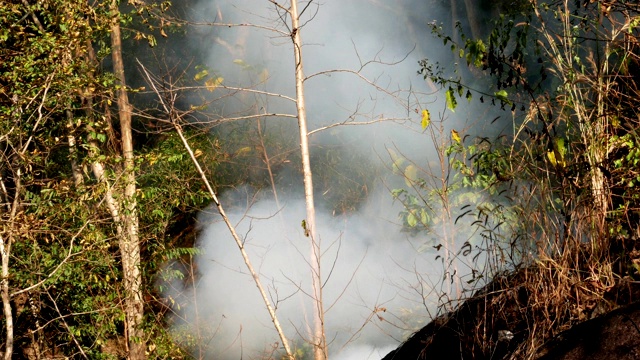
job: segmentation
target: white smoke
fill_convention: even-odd
[[[345,217],[332,217],[327,214],[318,213],[319,230],[324,251],[322,262],[323,277],[326,281],[324,289],[325,319],[331,352],[339,358],[352,359],[355,351],[367,351],[377,355],[376,349],[392,347],[417,328],[416,317],[426,320],[435,309],[437,300],[434,285],[441,281],[442,265],[433,261],[434,253],[418,254],[421,239],[408,237],[401,233],[395,219],[400,208],[388,199],[385,203],[367,204],[361,213]],[[234,241],[219,216],[204,211],[200,220],[204,228],[196,246],[204,252],[195,260],[199,275],[197,287],[193,292],[183,289],[187,304],[182,310],[180,325],[187,325],[190,331],[211,334],[207,347],[209,359],[238,359],[243,352],[250,358],[264,358],[279,341],[252,278],[248,273]],[[307,321],[311,310],[309,294],[310,272],[308,263],[309,241],[302,233],[301,221],[305,216],[304,203],[291,199],[279,210],[271,199],[259,199],[246,208],[234,211],[229,215],[243,239],[245,247],[269,292],[288,337],[302,343],[302,339],[308,336]],[[251,192],[241,188],[240,193]],[[386,211],[379,211],[382,204]]]
[[[395,117],[401,121],[374,124],[370,126],[333,128],[343,136],[351,137],[354,150],[370,154],[374,162],[389,161],[385,148],[393,148],[426,164],[434,158],[433,145],[421,130],[419,115],[413,111],[432,104],[435,118],[445,101],[416,73],[418,60],[427,57],[438,60],[442,42],[431,37],[426,23],[442,16],[434,1],[387,1],[344,0],[313,3],[306,11],[306,24],[303,30],[306,75],[334,69],[358,70],[367,61],[376,60],[364,68],[362,74],[397,97],[389,96],[352,74],[334,73],[314,77],[306,83],[307,99],[311,130],[353,117],[357,121]],[[425,238],[402,233],[397,214],[403,209],[380,181],[357,213],[338,217],[318,210],[318,232],[322,240],[325,319],[331,359],[379,359],[431,318],[435,311],[441,294],[449,289],[443,278],[443,265]],[[202,213],[199,220],[202,230],[196,246],[204,252],[196,258],[197,281],[191,288],[177,282],[164,294],[181,305],[172,321],[176,336],[191,336],[206,359],[266,358],[280,351],[281,346],[253,280],[248,274],[238,250],[228,231],[213,208]],[[308,262],[309,244],[300,222],[306,217],[301,195],[282,200],[280,209],[268,193],[257,194],[251,189],[243,188],[223,195],[221,202],[230,209],[229,213],[268,291],[287,336],[305,351],[304,340],[308,335],[310,269]],[[289,38],[253,27],[226,28],[195,30],[200,46],[209,45],[207,66],[226,80],[224,84],[244,86],[265,69],[269,79],[259,86],[261,90],[293,96],[293,57]],[[287,31],[272,4],[265,0],[201,1],[192,15],[200,20],[230,23],[251,23]],[[269,113],[294,112],[293,103],[261,95],[254,99]],[[235,97],[220,106],[221,116],[246,109],[247,98]],[[326,132],[312,138],[317,143],[330,142],[334,132]],[[465,120],[451,118],[446,128],[461,127]],[[273,119],[277,121],[289,121],[295,127],[295,119]],[[424,21],[414,15],[420,12],[424,14]]]

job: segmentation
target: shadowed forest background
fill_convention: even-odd
[[[640,170],[638,95],[640,5],[626,1],[579,1],[355,0],[341,1],[209,0],[171,1],[3,0],[0,6],[0,233],[3,359],[83,358],[88,359],[407,359],[443,356],[436,344],[455,344],[461,358],[536,359],[547,342],[565,330],[633,302],[640,277]]]

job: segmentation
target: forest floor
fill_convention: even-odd
[[[636,302],[630,305],[617,309],[599,317],[581,323],[558,335],[542,347],[538,354],[537,360],[580,360],[584,359],[599,360],[611,359],[622,360],[640,359],[640,302]]]
[[[531,289],[531,278],[541,270],[537,266],[494,278],[494,280],[460,305],[456,310],[436,318],[416,333],[396,349],[385,356],[383,360],[452,359],[532,359],[541,360],[614,359],[619,360],[640,359],[640,282],[628,276],[622,277],[606,293],[588,305],[583,298],[571,296],[571,290],[565,291],[566,297],[552,295],[558,293],[553,287],[553,281],[544,285],[550,295],[545,298]],[[534,286],[540,288],[540,282]]]

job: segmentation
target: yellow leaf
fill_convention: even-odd
[[[421,122],[423,130],[427,128],[429,126],[430,122],[430,114],[428,110],[424,109],[423,111],[422,109],[422,122]]]
[[[459,143],[461,142],[461,139],[458,132],[454,129],[452,129],[451,132],[452,139],[456,142]]]
[[[202,79],[208,75],[208,71],[205,69],[203,69],[203,70],[199,72],[194,76],[194,80],[197,81],[201,80]]]
[[[555,155],[555,152],[553,151],[548,151],[547,154],[547,156],[552,165],[556,166],[557,162]]]
[[[246,147],[241,148],[236,151],[235,156],[240,156],[251,152],[252,148],[248,146]]]
[[[202,155],[203,152],[199,149],[196,149],[194,153],[194,157],[198,158],[198,157]]]
[[[211,92],[212,92],[220,85],[221,85],[224,80],[222,77],[215,77],[217,78],[212,78],[206,81],[205,84],[206,88]]]
[[[561,167],[563,168],[567,166],[566,162],[563,157],[562,154],[555,150],[552,150],[547,152],[547,157],[552,165]]]
[[[207,107],[203,105],[199,105],[199,106],[191,104],[190,106],[190,110],[202,110]]]
[[[404,174],[405,178],[405,182],[408,187],[412,187],[413,185],[417,180],[418,179],[417,174],[418,170],[416,166],[412,164],[405,168]]]
[[[394,150],[390,149],[388,149],[390,155],[393,162],[392,166],[392,170],[394,174],[401,174],[401,169],[405,161],[405,159],[397,154]]]

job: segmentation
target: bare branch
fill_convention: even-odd
[[[256,94],[263,95],[285,99],[295,103],[296,99],[290,97],[282,94],[265,91],[259,90],[244,87],[238,87],[228,86],[221,84],[217,86],[217,88],[241,92],[252,93]],[[188,86],[184,87],[175,87],[171,90],[175,92],[187,90],[209,90],[209,87],[205,86]],[[162,91],[159,92],[162,93]]]
[[[36,130],[44,117],[42,113],[42,109],[45,103],[46,97],[51,85],[51,81],[55,73],[51,73],[47,78],[45,82],[46,84],[43,91],[42,100],[39,105],[37,109],[38,117],[33,127],[32,133],[20,152],[21,155],[27,151],[28,147],[34,136]]]
[[[366,121],[349,121],[350,118],[341,122],[325,126],[308,132],[309,137],[310,136],[318,132],[324,131],[335,127],[342,126],[355,126],[368,125],[388,121],[394,121],[405,120],[407,119],[395,118],[379,118],[374,120]]]
[[[288,32],[276,29],[277,28],[267,26],[250,23],[227,23],[205,22],[195,22],[187,21],[173,17],[169,17],[168,19],[178,24],[197,26],[203,26],[226,27],[230,28],[235,27],[246,27],[253,28],[270,31],[286,37],[290,35]]]
[[[283,330],[273,307],[257,273],[254,268],[245,249],[243,241],[237,233],[235,227],[230,221],[214,190],[184,135],[178,118],[172,117],[171,121],[176,132],[182,141],[186,151],[189,153],[191,159],[216,206],[218,211],[225,223],[236,243],[240,251],[246,266],[252,277],[261,295],[276,330],[279,336],[288,357],[293,360],[294,358]],[[164,109],[169,116],[175,116],[176,112],[170,110],[168,105],[158,91],[155,83],[144,66],[137,60],[139,65],[143,71],[148,83],[156,93]]]
[[[286,12],[286,13],[290,13],[290,9],[286,8],[274,0],[266,0],[273,4],[278,8]]]
[[[375,89],[385,94],[390,96],[394,99],[400,104],[404,105],[405,104],[404,100],[398,99],[397,94],[400,91],[391,91],[379,85],[374,81],[369,79],[361,74],[361,70],[341,69],[333,69],[331,70],[327,70],[315,73],[306,77],[303,81],[306,81],[314,77],[322,75],[328,75],[336,73],[343,73],[352,74],[356,76]]]

